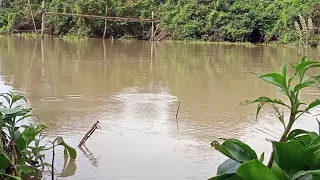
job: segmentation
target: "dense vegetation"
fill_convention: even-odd
[[[279,40],[286,43],[296,40],[297,36],[294,30],[294,22],[300,13],[305,17],[309,17],[313,18],[315,26],[319,27],[320,9],[320,5],[318,0],[46,0],[46,8],[51,11],[85,14],[101,15],[105,15],[106,3],[108,6],[108,16],[114,16],[127,17],[150,18],[152,8],[156,13],[156,18],[163,20],[160,24],[157,34],[165,34],[170,38],[176,40],[199,40],[222,41],[244,41],[259,42],[273,40]],[[32,9],[36,27],[39,29],[41,25],[41,0],[29,0],[30,6],[26,0],[2,0],[0,6],[0,26],[1,32],[10,32],[14,30],[19,30],[34,29],[34,25],[30,9]],[[74,34],[95,37],[102,37],[104,26],[104,20],[91,19],[78,17],[53,15],[47,15],[46,27],[50,29],[46,32],[56,35]],[[108,22],[108,36],[120,37],[125,36],[140,38],[146,38],[150,37],[150,23],[120,22]]]
[[[14,179],[18,180],[27,179],[41,179],[42,174],[46,167],[48,167],[53,180],[55,172],[54,166],[55,146],[64,146],[65,150],[65,156],[71,157],[66,160],[75,160],[77,155],[76,150],[65,143],[62,137],[58,137],[49,144],[51,145],[45,145],[43,132],[46,126],[40,123],[34,123],[30,122],[32,117],[36,117],[31,112],[32,108],[25,108],[20,101],[23,100],[27,102],[26,98],[23,95],[11,93],[4,93],[0,94],[1,99],[0,104],[0,179]],[[47,164],[44,152],[49,150],[52,151],[52,162]]]
[[[264,160],[264,153],[258,158],[257,153],[248,145],[236,139],[227,139],[221,144],[217,141],[212,142],[213,147],[229,158],[219,166],[216,177],[211,178],[210,180],[224,180],[228,179],[237,180],[243,180],[247,179],[256,180],[315,180],[320,178],[320,135],[316,132],[311,132],[301,129],[296,129],[292,130],[293,125],[302,115],[307,113],[311,114],[311,110],[320,105],[320,99],[316,99],[308,104],[301,101],[300,96],[302,90],[309,87],[320,88],[320,75],[313,75],[307,76],[309,70],[314,69],[320,68],[320,61],[312,61],[304,57],[298,65],[294,65],[287,63],[283,68],[281,73],[269,73],[257,76],[266,82],[274,85],[287,99],[288,103],[279,99],[274,99],[263,96],[251,101],[244,101],[245,105],[256,103],[258,104],[256,117],[258,117],[260,111],[266,105],[270,105],[275,111],[275,115],[284,128],[283,133],[279,141],[271,141],[273,147],[273,151],[267,166],[263,164]],[[286,117],[284,112],[280,111],[280,107],[289,109],[288,117]],[[292,67],[293,71],[293,75],[289,75],[288,67]]]

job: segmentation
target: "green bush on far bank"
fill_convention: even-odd
[[[158,33],[163,34],[169,34],[169,39],[174,40],[191,40],[218,41],[245,42],[249,41],[253,43],[267,41],[278,40],[284,43],[289,43],[297,40],[298,36],[294,29],[294,21],[298,19],[298,14],[315,19],[314,26],[319,26],[320,13],[319,15],[320,4],[318,0],[212,0],[46,0],[46,6],[48,11],[62,12],[80,14],[105,15],[106,3],[108,7],[108,16],[130,17],[143,18],[151,18],[151,10],[154,9],[156,13],[156,18],[163,20],[159,25]],[[104,28],[104,20],[92,19],[62,15],[47,15],[46,26],[53,35],[58,35],[73,34],[91,37],[102,37]],[[10,32],[14,29],[34,29],[29,7],[26,1],[18,0],[3,0],[0,10],[0,32]],[[119,37],[126,36],[142,39],[150,38],[150,23],[125,22],[108,22],[107,29],[107,36]],[[41,4],[41,0],[31,1],[31,6],[33,11],[35,22],[38,29],[41,27],[41,15],[40,10]]]

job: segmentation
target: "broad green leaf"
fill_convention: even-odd
[[[316,138],[312,143],[307,146],[302,150],[301,149],[300,155],[299,153],[301,159],[303,163],[303,164],[307,165],[312,169],[320,169],[320,138]]]
[[[8,159],[0,152],[0,163],[1,161],[0,166],[0,171],[5,169],[9,167],[10,165],[10,163]]]
[[[40,125],[31,125],[26,128],[21,134],[19,137],[17,137],[16,143],[19,150],[21,151],[28,147],[28,146],[31,142],[35,140],[36,136],[40,134],[40,133],[47,127],[42,124],[38,124]]]
[[[279,180],[286,180],[290,179],[288,177],[284,172],[278,165],[277,162],[274,161],[272,164],[271,171],[273,171],[276,176],[277,176]]]
[[[300,135],[302,136],[295,137],[294,140],[296,140],[303,144],[305,146],[306,146],[312,143],[314,140],[311,136],[307,135]]]
[[[6,168],[10,166],[11,163],[9,162],[11,161],[7,154],[6,153],[2,148],[1,146],[0,148],[0,170],[6,169]]]
[[[238,168],[241,164],[238,162],[231,159],[229,159],[223,162],[223,163],[219,165],[217,172],[217,175],[228,174],[234,174],[237,170]]]
[[[304,88],[309,87],[318,83],[316,80],[310,78],[305,80],[304,81],[299,84],[298,84],[294,87],[294,91],[293,92],[295,93]]]
[[[312,175],[320,175],[320,169],[315,170],[303,171],[300,171],[293,176],[291,180],[296,180],[305,176]]]
[[[267,82],[277,86],[281,88],[285,91],[286,91],[287,87],[285,79],[281,74],[275,73],[267,73],[269,74],[265,74],[258,77],[260,78]]]
[[[229,151],[217,141],[215,139],[211,144],[212,148],[213,147],[221,153],[230,158],[234,160],[235,160],[235,159]]]
[[[319,136],[318,135],[316,132],[312,132],[301,129],[294,129],[296,130],[292,130],[288,135],[286,139],[287,141],[299,136],[303,135],[307,135],[311,137],[310,138],[314,140],[315,139]]]
[[[211,145],[217,150],[221,152],[221,153],[234,160],[240,162],[251,161],[249,160],[257,159],[257,156],[255,152],[247,145],[238,140],[232,139],[227,139],[220,145],[217,141],[213,141]]]
[[[295,74],[302,74],[309,68],[307,67],[313,64],[317,64],[319,62],[315,61],[305,61],[297,65],[295,71],[296,71]]]
[[[243,179],[248,180],[279,180],[275,173],[273,172],[261,162],[258,160],[253,160],[244,163],[239,167],[236,173],[237,175]]]
[[[11,108],[0,108],[0,112],[3,114],[9,115],[19,113],[25,111],[23,109]]]
[[[317,106],[320,105],[320,99],[316,99],[318,100],[315,100],[309,104],[309,106],[303,111],[306,112],[307,112]]]
[[[242,150],[244,152],[249,155],[249,157],[252,159],[250,160],[258,159],[256,152],[249,146],[248,145],[244,143],[239,140],[235,139],[227,139],[231,142],[239,146]]]
[[[64,146],[65,150],[69,153],[68,154],[72,160],[75,160],[77,155],[77,154],[76,150],[67,144],[65,142],[62,137],[57,137],[55,140],[58,146],[59,145]]]
[[[304,147],[300,142],[293,140],[289,142],[277,142],[273,141],[272,143],[274,148],[274,158],[279,167],[287,174],[290,179],[295,173],[296,173],[305,167],[302,165],[302,161],[300,160],[299,155],[300,152]]]

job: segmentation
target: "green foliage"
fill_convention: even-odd
[[[301,102],[299,94],[302,89],[309,87],[313,87],[320,88],[320,75],[305,76],[310,69],[320,68],[320,61],[310,61],[305,56],[297,66],[288,63],[284,65],[281,73],[269,73],[261,75],[254,73],[259,78],[268,83],[273,85],[283,93],[289,100],[290,104],[287,104],[280,100],[263,96],[253,100],[243,101],[243,105],[258,103],[257,112],[257,118],[263,106],[270,105],[274,108],[277,118],[284,126],[284,131],[279,141],[272,141],[273,149],[272,155],[267,166],[263,164],[264,154],[258,159],[255,151],[246,144],[238,140],[232,139],[227,139],[221,144],[215,141],[211,144],[214,148],[229,158],[230,158],[220,165],[217,172],[217,176],[210,179],[214,180],[225,179],[244,179],[261,180],[265,179],[280,180],[313,179],[320,178],[320,137],[318,133],[299,129],[291,130],[293,125],[301,115],[307,113],[314,108],[320,105],[320,100],[317,99],[308,104]],[[288,122],[285,122],[284,113],[279,111],[278,106],[282,106],[290,110]],[[294,72],[291,76],[288,73],[288,67],[292,68]]]
[[[43,170],[46,164],[44,161],[44,151],[52,149],[54,147],[48,147],[41,145],[41,141],[44,137],[40,135],[46,127],[40,123],[26,125],[23,121],[31,117],[35,117],[31,112],[32,108],[24,108],[19,101],[23,100],[27,102],[26,98],[22,95],[10,92],[1,94],[0,95],[6,102],[0,102],[0,168],[0,180],[4,177],[9,177],[15,179],[24,179],[34,177],[40,177]],[[59,145],[64,147],[66,155],[70,156],[70,160],[74,160],[77,155],[76,150],[71,147],[64,142],[63,138],[57,137],[53,146],[57,146]]]
[[[87,14],[104,16],[106,12],[106,4],[108,8],[108,16],[144,18],[151,18],[151,10],[155,9],[155,18],[163,20],[160,24],[158,32],[170,34],[173,40],[197,40],[242,42],[247,41],[255,42],[275,40],[279,37],[280,41],[286,43],[298,40],[298,35],[294,29],[294,21],[297,20],[299,13],[306,17],[317,16],[317,12],[316,8],[319,4],[318,0],[252,0],[215,0],[209,1],[187,0],[77,0],[47,0],[46,5],[47,11],[81,14]],[[104,24],[104,19],[93,19],[63,15],[51,15],[47,14],[46,27],[50,28],[50,32],[55,35],[75,34],[80,36],[99,37],[103,36]],[[29,9],[26,1],[16,0],[7,1],[5,0],[0,11],[0,32],[11,32],[12,29],[33,29],[33,24]],[[146,38],[150,36],[150,23],[122,22],[112,22],[108,21],[107,31],[109,36],[121,37],[125,35],[137,38]],[[31,4],[37,28],[41,28],[41,0],[31,1]],[[258,36],[254,36],[254,32],[258,33]]]

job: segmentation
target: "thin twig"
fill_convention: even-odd
[[[316,119],[318,123],[319,133],[320,135],[320,122],[317,117]]]
[[[52,170],[51,168],[52,175],[51,173],[52,180],[54,180],[54,166],[55,152],[55,146],[53,142],[53,149],[52,154],[53,152],[52,157],[52,162],[51,166]]]
[[[98,126],[99,121],[97,121],[92,127],[85,135],[80,142],[78,146],[78,147],[82,146],[93,133],[96,129],[101,129],[99,125]]]
[[[175,116],[177,124],[177,128],[179,131],[178,121],[178,117],[180,106],[180,101],[179,101],[177,110],[176,114],[176,118]]]

